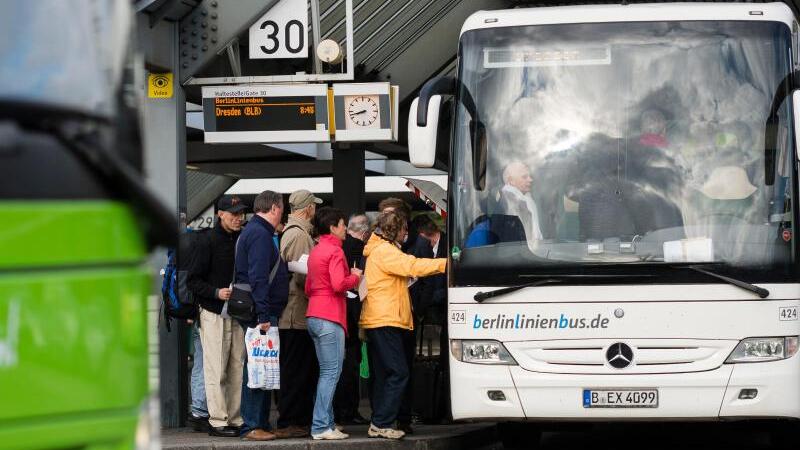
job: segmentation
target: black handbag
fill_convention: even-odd
[[[233,283],[230,297],[227,302],[227,312],[230,317],[244,324],[250,324],[256,321],[255,307],[255,303],[252,297],[250,285],[243,283],[239,284]],[[269,276],[269,284],[271,285],[277,273],[280,262],[279,257],[275,262]],[[236,273],[235,264],[236,257],[234,257],[234,266],[232,279],[234,282]],[[238,253],[238,241],[237,239],[236,248]]]
[[[234,285],[232,289],[231,294],[227,302],[228,304],[227,312],[230,317],[242,323],[252,323],[255,319],[255,307],[251,292],[237,287],[242,285]]]

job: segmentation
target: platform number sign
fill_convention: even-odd
[[[249,59],[305,58],[308,56],[307,46],[308,22],[308,6],[306,0],[281,0],[249,28]]]

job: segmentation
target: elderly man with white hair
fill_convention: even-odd
[[[359,400],[359,371],[361,359],[361,344],[358,331],[358,323],[361,312],[361,302],[356,292],[348,292],[347,297],[347,318],[349,334],[345,341],[345,357],[341,375],[335,392],[333,406],[336,423],[347,425],[353,424],[358,425],[370,423],[358,412]],[[342,246],[349,267],[364,268],[363,251],[365,243],[369,236],[370,228],[370,219],[364,214],[354,214],[349,218],[346,236]]]
[[[519,217],[523,225],[529,242],[543,239],[539,223],[537,207],[531,195],[532,178],[529,167],[521,161],[515,160],[506,165],[502,174],[504,185],[501,190],[500,204],[505,214]]]

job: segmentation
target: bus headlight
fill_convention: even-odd
[[[457,360],[468,363],[499,365],[516,365],[517,363],[503,345],[502,343],[492,340],[451,340],[451,353]]]
[[[725,363],[737,363],[758,362],[773,361],[780,360],[792,357],[798,350],[798,336],[792,336],[790,337],[750,338],[745,339],[740,342],[728,358]]]

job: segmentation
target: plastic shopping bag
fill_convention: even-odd
[[[368,362],[367,347],[367,342],[362,342],[361,350],[361,354],[362,358],[360,364],[360,377],[366,379],[370,379],[370,371]]]
[[[266,334],[261,334],[260,330],[256,328],[247,328],[245,336],[245,342],[247,354],[248,388],[268,390],[280,389],[280,375],[279,360],[280,348],[278,328],[274,326],[269,328]]]

